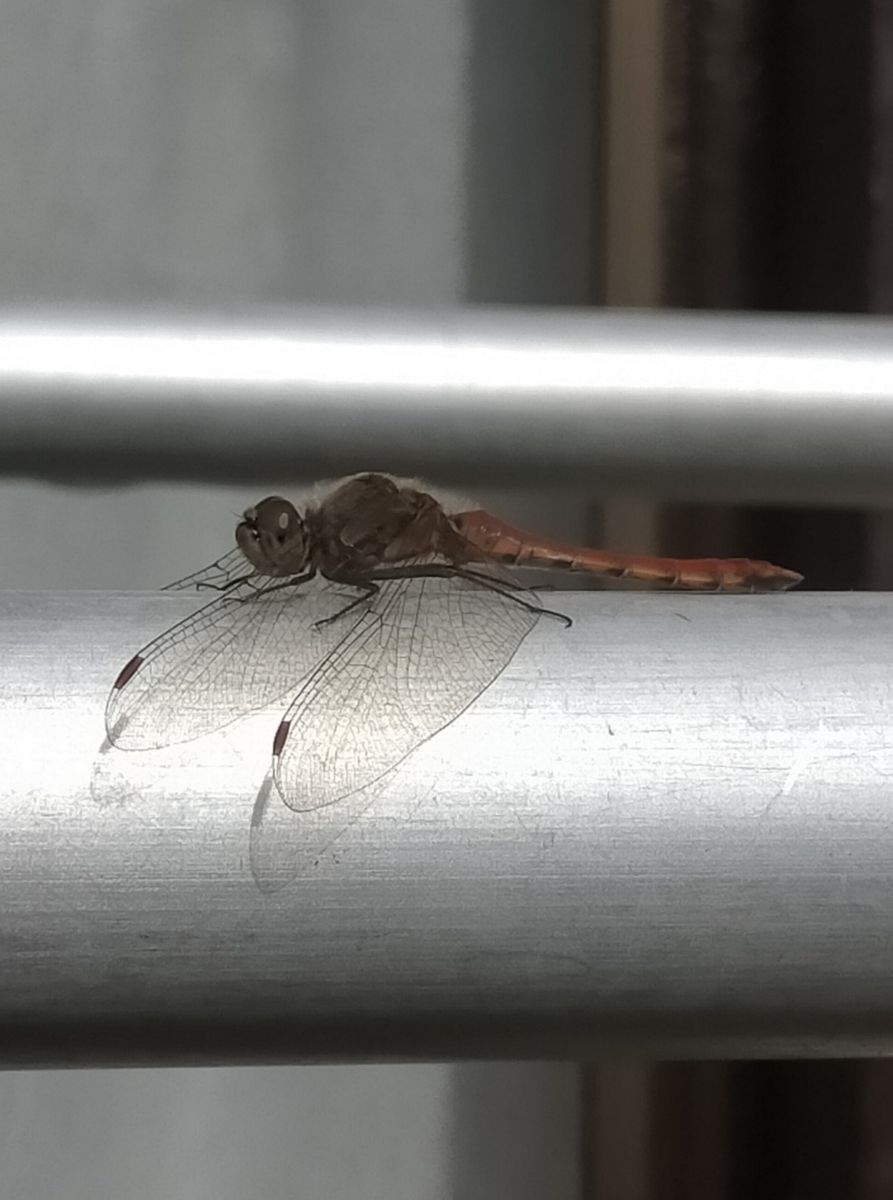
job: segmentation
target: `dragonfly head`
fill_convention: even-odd
[[[309,544],[304,522],[295,507],[289,501],[273,495],[245,511],[236,531],[237,544],[249,561],[260,574],[280,577],[300,573],[306,568],[309,555]]]

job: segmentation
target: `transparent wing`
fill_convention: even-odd
[[[234,548],[211,564],[165,586],[162,590],[166,591],[209,588],[213,590],[223,590],[231,587],[236,580],[248,576],[252,569],[239,547]]]
[[[342,610],[355,593],[314,582],[306,586],[259,590],[256,582],[243,582],[176,624],[139,651],[122,670],[111,691],[106,708],[106,726],[109,742],[123,749],[150,749],[187,741],[227,725],[245,713],[265,707],[288,692],[345,636],[357,619],[354,614],[317,629],[315,623]]]
[[[375,600],[324,661],[307,677],[279,727],[274,748],[273,778],[286,805],[301,812],[333,804],[383,776],[419,745],[462,713],[506,666],[539,617],[517,601],[536,603],[530,594],[518,590],[502,593],[460,578],[414,578],[383,583]]]

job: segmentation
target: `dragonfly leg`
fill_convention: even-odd
[[[254,575],[254,571],[231,580],[224,584],[216,584],[209,581],[198,581],[195,585],[196,591],[206,589],[221,593],[226,592],[247,581]]]
[[[484,573],[449,564],[431,564],[424,566],[410,566],[376,570],[363,577],[363,583],[352,580],[348,581],[355,586],[365,586],[368,582],[410,578],[438,577],[443,578],[460,578],[479,583],[535,614],[553,617],[561,621],[569,628],[574,623],[567,615],[532,603],[513,593],[513,589],[526,590],[511,581],[498,580]],[[367,597],[362,597],[350,606],[351,607]]]
[[[330,616],[314,622],[314,628],[320,628],[332,624],[360,605],[368,602],[380,590],[378,584],[367,578],[346,578],[332,578],[334,582],[361,589],[362,594],[356,597],[336,613]]]
[[[554,617],[559,620],[569,629],[574,622],[566,614],[537,605],[531,603],[518,596],[512,594],[512,589],[525,590],[522,586],[511,581],[495,580],[486,574],[465,568],[452,568],[453,573],[462,578],[470,579],[481,583],[485,586],[504,595],[509,599],[526,609],[539,615]]]
[[[275,584],[271,584],[256,588],[253,595],[240,598],[240,602],[246,602],[254,600],[263,595],[287,588],[296,587],[314,578],[316,571],[311,571],[301,575],[292,577]],[[259,577],[255,571],[237,582],[245,582]]]

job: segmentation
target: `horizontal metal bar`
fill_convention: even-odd
[[[622,487],[659,494],[767,499],[889,501],[893,493],[893,324],[887,319],[468,309],[423,313],[301,308],[232,315],[133,313],[67,315],[53,311],[0,313],[0,472],[91,482],[156,477],[261,480],[316,477],[374,468],[464,482],[584,483],[593,494]]]
[[[462,716],[364,794],[314,813],[295,814],[262,787],[278,713],[260,714],[200,741],[148,754],[103,748],[102,710],[109,683],[132,652],[188,608],[181,595],[0,595],[0,821],[0,1062],[15,1064],[541,1056],[641,1052],[658,1055],[820,1055],[893,1051],[893,815],[893,597],[878,594],[753,597],[573,594],[550,597],[576,624],[541,621],[499,680]]]

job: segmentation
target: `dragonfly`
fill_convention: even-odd
[[[575,546],[526,533],[466,501],[437,496],[425,483],[365,472],[321,488],[301,510],[281,496],[270,496],[245,511],[235,530],[236,547],[215,562],[169,586],[214,591],[214,598],[138,651],[121,670],[112,686],[105,713],[108,742],[124,750],[155,749],[195,739],[278,702],[285,706],[272,745],[272,779],[284,804],[300,813],[336,804],[383,777],[430,737],[457,718],[499,676],[541,616],[571,621],[548,608],[512,574],[514,568],[540,568],[698,591],[731,592],[783,591],[801,582],[801,574],[760,560],[640,557]]]

